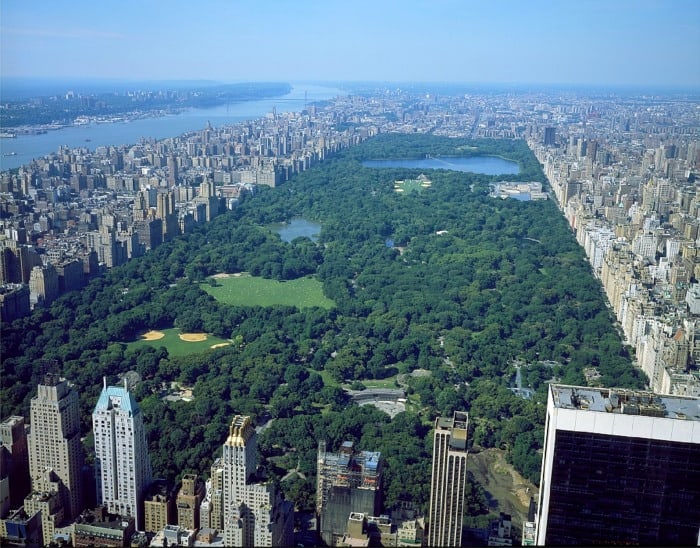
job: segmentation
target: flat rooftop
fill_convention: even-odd
[[[638,415],[681,420],[700,421],[700,398],[660,394],[647,391],[612,388],[583,387],[551,384],[550,389],[554,407],[564,409],[574,409],[594,412],[633,415]]]

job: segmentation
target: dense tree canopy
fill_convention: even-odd
[[[393,182],[420,174],[411,169],[373,169],[362,167],[361,159],[486,154],[498,155],[518,161],[523,173],[511,179],[544,180],[539,166],[525,144],[517,141],[470,141],[424,136],[385,135],[344,152],[278,188],[266,189],[204,226],[94,280],[84,290],[67,294],[47,308],[2,327],[2,415],[27,412],[46,361],[58,362],[61,374],[79,386],[85,433],[105,375],[114,383],[117,375],[136,370],[144,380],[134,389],[143,409],[155,474],[172,480],[186,471],[205,473],[223,441],[231,417],[237,413],[275,419],[259,440],[267,472],[282,475],[284,459],[295,453],[300,471],[313,475],[317,442],[325,439],[333,449],[344,439],[355,439],[362,449],[381,450],[386,460],[385,498],[388,506],[406,499],[424,506],[427,500],[432,418],[462,408],[470,413],[471,442],[484,447],[506,447],[510,461],[529,479],[538,481],[547,380],[584,385],[583,368],[596,364],[606,385],[644,386],[643,375],[631,365],[585,257],[552,201],[523,202],[490,198],[488,183],[505,177],[431,170],[432,188],[404,195],[394,192]],[[233,307],[219,304],[198,285],[213,273],[243,271],[280,280],[315,274],[337,306],[333,309],[282,307]],[[235,345],[185,357],[171,357],[164,348],[129,348],[125,343],[146,330],[173,326],[237,340]],[[392,378],[405,378],[413,411],[391,418],[374,408],[351,406],[339,383]],[[323,226],[317,245],[304,237],[287,244],[265,226],[300,215]],[[311,505],[313,484],[308,475],[281,484],[301,507]],[[168,402],[159,397],[162,384],[174,381],[193,387],[194,402]],[[536,392],[530,401],[512,393],[515,359],[524,360],[523,384]],[[409,374],[419,369],[429,372],[420,377]]]

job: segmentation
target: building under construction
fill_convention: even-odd
[[[344,535],[350,513],[357,512],[372,515],[378,515],[381,509],[381,456],[379,452],[355,451],[352,441],[345,441],[337,453],[326,452],[325,442],[319,442],[317,484],[317,509],[320,537],[329,546],[335,546]]]

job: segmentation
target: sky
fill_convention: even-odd
[[[184,80],[308,82],[353,81],[620,85],[700,88],[700,0],[221,0],[1,0],[0,5],[0,78],[87,78],[133,80]]]

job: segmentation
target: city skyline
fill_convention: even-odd
[[[47,2],[23,3],[11,0],[1,6],[1,78],[16,77],[126,79],[132,80],[303,81],[346,81],[515,83],[700,87],[700,24],[700,4],[689,0],[558,3],[543,1],[523,3],[508,1],[483,4],[445,0],[435,4],[421,1],[341,4],[310,0],[296,4],[219,2],[163,4],[156,2],[102,5],[80,1],[60,5]]]

